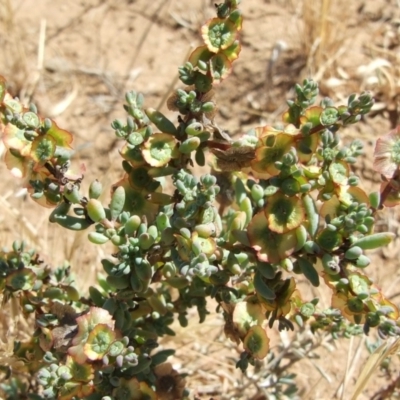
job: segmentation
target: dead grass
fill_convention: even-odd
[[[307,74],[314,77],[318,81],[328,78],[332,71],[336,69],[339,57],[347,50],[345,44],[346,38],[346,25],[348,18],[349,8],[345,7],[345,1],[341,0],[334,2],[330,0],[326,0],[316,3],[311,0],[304,0],[302,6],[301,14],[302,30],[300,37],[302,51],[308,55],[306,64]]]
[[[15,14],[17,13],[11,0],[5,0],[0,5],[0,20],[4,30],[8,35],[2,35],[1,43],[2,57],[5,71],[13,71],[13,75],[14,77],[12,82],[14,91],[18,93],[25,83],[29,75],[28,64],[27,48],[24,44],[25,34],[23,28],[17,23]]]

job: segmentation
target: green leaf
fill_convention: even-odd
[[[273,300],[277,297],[276,296],[275,292],[271,289],[263,279],[262,275],[258,269],[255,273],[253,282],[256,292],[262,297],[268,300]]]
[[[176,135],[177,133],[176,127],[175,127],[173,123],[160,112],[152,108],[149,108],[144,111],[152,123],[162,132],[167,134]]]
[[[374,249],[388,245],[394,238],[395,234],[391,232],[381,232],[383,233],[378,233],[367,236],[358,240],[351,245],[353,246],[357,246],[364,250],[369,250]]]
[[[320,283],[319,280],[319,276],[316,270],[312,264],[309,260],[305,258],[299,257],[297,260],[299,266],[301,271],[304,275],[311,283],[313,286],[318,287]]]
[[[321,124],[325,126],[334,124],[338,121],[339,117],[339,113],[337,109],[333,107],[327,107],[327,108],[323,110],[320,116],[320,120]]]

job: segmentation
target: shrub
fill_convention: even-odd
[[[370,260],[365,251],[386,245],[393,239],[392,233],[374,233],[376,210],[399,203],[400,127],[377,140],[374,168],[385,178],[380,192],[365,193],[351,167],[362,152],[362,144],[358,139],[346,147],[341,144],[338,132],[346,126],[357,123],[370,111],[373,101],[371,94],[351,95],[345,105],[337,106],[328,97],[315,106],[319,92],[317,84],[308,79],[295,87],[296,98],[290,101],[280,123],[256,128],[234,140],[215,121],[217,106],[213,97],[214,89],[228,77],[241,49],[239,37],[243,19],[236,0],[227,0],[216,7],[217,16],[203,25],[201,32],[204,43],[191,53],[187,62],[178,69],[183,86],[168,99],[168,108],[178,113],[176,124],[156,109],[144,108],[144,96],[133,91],[126,94],[126,119],[111,122],[116,136],[121,140],[122,178],[112,186],[108,205],[101,201],[103,188],[99,180],[92,181],[87,194],[82,191],[83,176],[73,171],[71,159],[73,135],[50,119],[41,117],[33,104],[27,107],[8,93],[5,78],[0,81],[1,129],[6,150],[5,163],[14,176],[24,178],[31,198],[41,206],[51,208],[50,221],[70,230],[89,230],[88,241],[100,245],[111,242],[116,250],[101,261],[105,276],[87,294],[77,292],[67,266],[52,270],[41,262],[38,253],[15,241],[12,250],[0,252],[0,288],[4,302],[16,298],[25,317],[34,319],[35,332],[28,341],[15,343],[12,354],[1,361],[9,379],[1,387],[9,400],[27,394],[33,399],[177,399],[187,396],[184,378],[166,362],[172,350],[157,351],[159,337],[175,334],[170,326],[176,318],[183,327],[188,325],[187,310],[196,306],[201,323],[207,318],[207,298],[214,298],[224,316],[226,336],[244,348],[236,366],[242,370],[269,354],[268,330],[277,323],[279,330],[294,330],[309,324],[313,332],[326,331],[334,337],[355,335],[376,328],[381,338],[400,334],[398,311],[366,273]],[[332,296],[331,309],[319,309],[317,298],[303,298],[296,286],[296,276],[306,278],[312,286],[322,285]],[[196,177],[196,166],[205,166],[211,155],[210,173]],[[34,380],[20,379],[21,370],[34,375]]]

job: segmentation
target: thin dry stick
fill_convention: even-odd
[[[169,4],[171,0],[166,0],[168,1],[160,0],[159,5],[153,14],[149,17],[149,22],[140,39],[139,44],[136,48],[132,58],[127,68],[125,76],[127,76],[119,86],[118,84],[118,93],[121,93],[124,89],[124,88],[128,86],[130,78],[130,74],[129,73],[134,67],[139,55],[154,24],[157,20],[157,16],[161,13],[162,9]],[[108,116],[114,109],[118,103],[119,105],[120,99],[116,97],[107,114],[105,115]]]
[[[400,276],[397,277],[397,278],[393,280],[391,284],[388,286],[387,291],[386,293],[388,294],[387,298],[390,300],[391,300],[399,295],[399,292],[397,292],[390,294],[392,291],[393,290],[398,288],[400,286],[398,285],[400,281]]]
[[[38,48],[37,65],[37,69],[39,72],[42,71],[44,63],[45,46],[46,36],[46,29],[47,23],[46,19],[41,19],[40,24],[40,28],[39,39]]]
[[[328,19],[330,7],[330,0],[323,0],[321,7],[320,21],[319,32],[320,44],[317,50],[316,57],[316,65],[318,66],[322,64],[323,51],[326,47],[327,42],[328,38]]]
[[[343,46],[339,48],[339,49],[335,54],[330,57],[329,58],[323,65],[321,65],[315,75],[315,80],[317,81],[322,80],[322,78],[325,72],[328,68],[329,67],[333,65],[333,63],[347,51],[347,47]]]
[[[332,383],[332,379],[323,369],[323,368],[313,361],[310,358],[306,357],[307,362],[311,364],[320,374],[325,380],[331,384]]]
[[[351,400],[356,400],[370,380],[385,358],[392,354],[399,352],[400,348],[400,337],[395,340],[390,342],[390,341],[385,342],[380,346],[370,355],[361,372],[360,373],[355,385],[354,391]]]
[[[311,396],[322,380],[323,378],[323,376],[321,376],[305,395],[303,395],[303,399],[306,400],[311,399]]]
[[[339,392],[341,396],[341,398],[343,398],[345,391],[345,386],[347,383],[350,377],[353,376],[356,367],[357,367],[359,359],[360,359],[365,341],[365,337],[361,337],[355,354],[352,360],[351,366],[349,370],[348,371],[346,367],[346,372],[338,388],[335,393],[336,396]],[[349,348],[348,359],[348,361],[351,353]],[[354,337],[355,336],[350,337],[353,339]]]
[[[345,391],[349,376],[349,370],[351,361],[353,345],[354,345],[354,336],[351,336],[350,341],[347,357],[346,366],[345,372],[342,385],[341,384],[342,389],[340,395],[340,399],[343,400],[344,398]]]
[[[35,91],[40,80],[43,69],[44,64],[44,60],[46,37],[46,29],[47,23],[45,19],[41,19],[40,23],[38,43],[37,57],[37,61],[36,70],[34,70],[32,76],[28,82],[27,86],[22,89],[21,97],[25,99],[28,103],[32,97],[32,96]]]

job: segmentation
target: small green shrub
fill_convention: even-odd
[[[371,94],[351,95],[346,104],[336,107],[328,97],[315,106],[319,86],[310,79],[295,87],[296,96],[277,125],[258,127],[234,140],[215,121],[216,103],[213,97],[214,88],[228,77],[241,49],[239,37],[243,19],[236,0],[226,0],[215,7],[218,15],[203,26],[201,32],[204,44],[194,50],[178,72],[184,88],[178,90],[168,99],[168,107],[178,113],[176,124],[154,108],[144,108],[144,96],[133,91],[126,94],[126,119],[111,122],[116,136],[121,140],[122,178],[113,185],[109,204],[100,201],[103,188],[98,180],[92,181],[87,194],[80,189],[84,177],[71,171],[73,135],[49,119],[40,117],[34,104],[27,107],[8,93],[4,77],[0,82],[1,131],[6,149],[5,163],[14,176],[25,178],[30,195],[39,205],[52,208],[50,221],[70,230],[89,230],[88,241],[100,245],[110,242],[118,249],[101,261],[105,276],[86,294],[77,292],[67,266],[52,270],[41,263],[36,253],[15,242],[12,250],[0,252],[0,289],[5,303],[12,298],[18,299],[23,315],[34,317],[35,331],[29,341],[15,343],[12,360],[1,366],[7,376],[1,387],[7,399],[27,398],[34,399],[177,399],[187,396],[184,379],[165,361],[173,352],[169,350],[157,351],[158,339],[165,335],[174,335],[171,325],[176,318],[183,327],[188,325],[187,310],[196,306],[201,322],[207,318],[207,298],[214,298],[224,316],[226,336],[244,347],[236,366],[242,370],[269,354],[268,329],[277,324],[280,330],[301,328],[309,323],[313,331],[327,331],[334,337],[355,335],[376,328],[381,337],[399,336],[399,312],[367,275],[369,259],[364,251],[387,245],[394,236],[389,233],[373,233],[377,209],[399,203],[400,127],[377,141],[374,167],[384,178],[381,192],[365,193],[351,167],[362,152],[362,143],[357,139],[347,147],[342,146],[338,135],[342,128],[360,121],[373,105]],[[296,287],[296,276],[306,278],[312,286],[324,285],[324,289],[332,294],[331,309],[318,309],[318,298],[302,298]],[[196,177],[195,168],[207,164],[207,152],[212,155],[209,174]],[[20,370],[33,374],[34,379],[20,380]],[[173,300],[171,288],[180,294]]]

